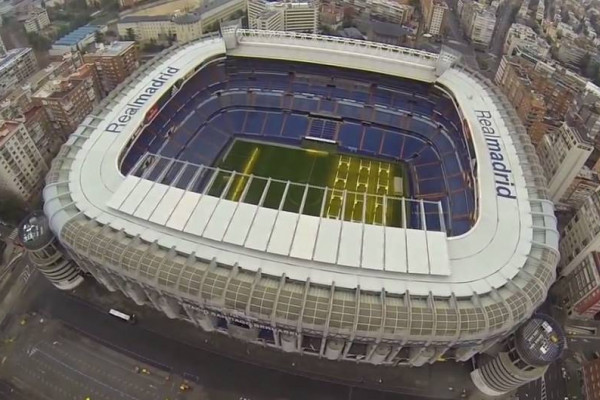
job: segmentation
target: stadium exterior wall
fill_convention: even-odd
[[[184,319],[208,331],[214,330],[247,340],[262,342],[287,352],[301,352],[331,359],[345,359],[391,366],[404,361],[416,366],[434,362],[443,357],[466,360],[507,336],[542,303],[555,277],[555,268],[558,258],[556,228],[551,203],[546,199],[545,182],[534,150],[524,129],[507,99],[484,78],[475,73],[456,67],[452,71],[485,88],[488,96],[492,98],[508,131],[525,180],[531,214],[528,224],[533,232],[529,254],[522,254],[523,266],[502,285],[492,285],[491,290],[473,290],[471,295],[411,294],[410,290],[394,293],[336,286],[333,280],[330,285],[289,279],[285,273],[278,276],[245,269],[243,265],[224,265],[217,259],[201,259],[198,255],[159,245],[159,236],[149,229],[142,234],[132,235],[127,232],[132,220],[127,214],[109,224],[103,221],[99,212],[77,208],[91,194],[74,191],[72,171],[78,162],[77,153],[92,146],[90,136],[119,96],[135,88],[141,80],[160,65],[160,60],[175,54],[182,54],[197,41],[166,50],[113,91],[71,137],[52,164],[44,191],[45,208],[51,227],[71,256],[80,266],[111,291],[121,291],[138,304],[148,304],[164,312],[168,317]],[[237,31],[236,35],[251,37],[253,56],[260,55],[259,48],[279,47],[278,41],[293,41],[318,49],[323,40],[330,46],[344,47],[362,45],[345,41],[337,44],[316,36],[285,33],[262,35],[258,32]],[[206,37],[199,40],[208,43],[202,56],[213,57],[226,54],[225,42],[220,37]],[[423,56],[428,77],[426,81],[433,82],[443,71],[428,59],[435,55],[420,55],[412,59],[416,65]],[[382,46],[373,46],[372,53],[391,51],[402,54],[402,49],[382,50]],[[468,107],[468,99],[457,96],[454,100],[462,107]],[[108,154],[104,158],[115,164],[119,154]],[[170,271],[178,271],[176,282],[168,280]],[[311,62],[310,52],[295,52],[307,58],[303,61]],[[444,83],[450,92],[454,92],[451,81]],[[246,45],[242,44],[231,51],[235,54]],[[188,57],[198,64],[203,57]],[[397,68],[392,74],[404,73]],[[389,68],[381,73],[392,73]]]

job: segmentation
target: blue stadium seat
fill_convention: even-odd
[[[362,136],[362,132],[363,128],[361,125],[349,123],[344,123],[340,128],[338,140],[341,146],[349,150],[354,151],[359,148],[361,142]]]
[[[398,159],[401,158],[401,154],[403,142],[403,135],[395,132],[389,131],[385,131],[382,148],[381,149],[382,154]]]
[[[381,144],[383,137],[383,132],[381,129],[370,127],[368,127],[365,132],[365,133],[361,149],[370,153],[378,154],[380,150]]]
[[[307,135],[309,121],[307,117],[293,114],[288,114],[284,125],[283,132],[283,136],[290,138],[295,138],[299,139]]]
[[[267,116],[263,132],[264,136],[280,136],[281,134],[284,118],[284,116],[279,113],[268,113]]]

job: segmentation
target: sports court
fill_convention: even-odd
[[[408,195],[404,164],[309,148],[298,148],[236,139],[216,167],[223,169],[210,185],[209,193],[214,195],[223,194],[225,198],[252,204],[259,204],[271,208],[281,208],[286,211],[343,220],[382,225],[401,226],[402,218],[402,201],[400,197]],[[228,171],[236,171],[234,176]]]

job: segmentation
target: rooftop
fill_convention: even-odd
[[[85,25],[69,33],[56,41],[55,41],[53,45],[64,46],[70,46],[75,45],[81,41],[85,39],[91,35],[95,34],[95,32],[100,30],[100,27],[95,25]]]
[[[12,67],[15,62],[26,54],[31,52],[31,48],[16,48],[7,51],[6,55],[0,58],[0,71],[6,68]]]
[[[20,124],[16,122],[12,121],[1,121],[0,130],[0,147],[4,146],[4,145],[12,136],[16,131]]]
[[[115,56],[121,54],[136,44],[134,41],[114,41],[108,45],[98,44],[91,46],[90,52],[89,50],[87,54],[97,56],[108,56],[106,57]]]

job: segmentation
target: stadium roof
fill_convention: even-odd
[[[53,43],[53,45],[62,46],[71,46],[75,45],[101,29],[99,26],[93,25],[85,25],[73,31],[62,37]]]
[[[102,227],[102,232],[114,232],[116,241],[124,235],[135,239],[129,252],[137,254],[136,243],[153,243],[154,248],[171,249],[172,253],[235,266],[261,274],[317,284],[376,292],[459,298],[470,298],[479,294],[489,294],[484,305],[503,301],[496,292],[507,285],[528,299],[510,307],[513,320],[521,320],[528,307],[541,303],[553,276],[557,258],[558,235],[552,203],[546,199],[543,177],[535,153],[518,118],[501,94],[482,77],[457,67],[451,68],[453,57],[381,44],[303,34],[234,30],[236,47],[226,49],[224,39],[216,37],[190,43],[169,52],[115,91],[119,95],[108,100],[72,136],[53,164],[44,193],[45,207],[52,229],[57,234],[74,219],[83,217]],[[387,227],[318,218],[258,207],[190,192],[131,176],[121,176],[117,161],[153,103],[149,101],[128,120],[124,130],[118,134],[107,132],[107,127],[122,116],[125,108],[167,70],[173,83],[206,60],[226,54],[345,66],[433,83],[452,97],[461,111],[476,154],[478,216],[473,228],[461,236],[447,237],[445,233]],[[68,241],[84,234],[84,228],[69,229]],[[163,85],[151,98],[156,101],[170,86]],[[91,241],[82,239],[81,246],[96,247]]]

